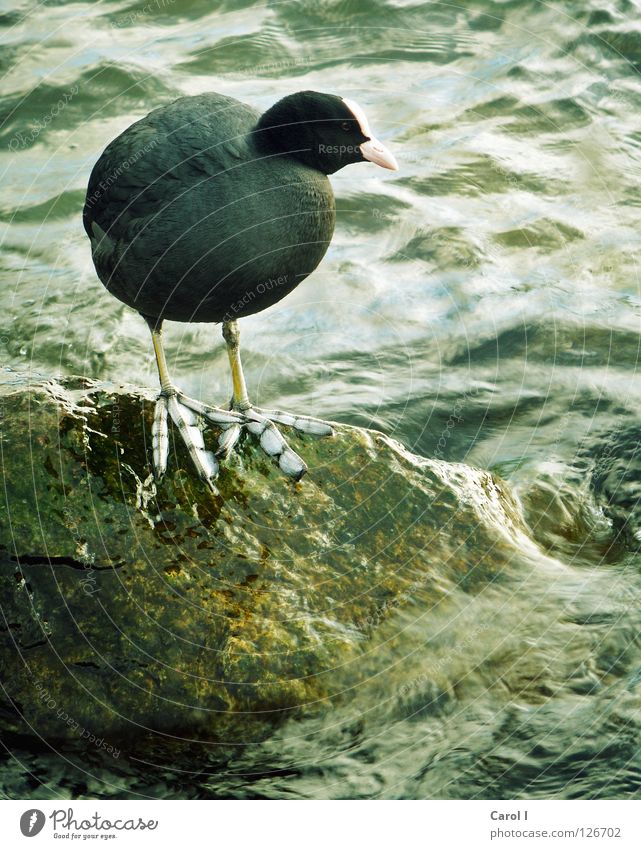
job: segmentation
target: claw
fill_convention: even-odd
[[[162,395],[157,398],[155,408],[152,429],[152,440],[153,462],[156,479],[160,481],[166,472],[167,468],[169,445],[168,425],[167,418],[168,414],[166,398]]]
[[[279,466],[284,473],[298,482],[309,469],[301,457],[288,446],[280,455],[278,459]]]
[[[197,413],[193,410],[181,403],[176,395],[170,395],[167,400],[168,413],[178,429],[201,478],[215,491],[213,480],[218,476],[219,464],[213,452],[205,450],[203,436],[197,425]]]

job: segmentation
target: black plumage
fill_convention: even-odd
[[[352,162],[365,161],[359,147],[367,139],[342,98],[305,91],[285,99],[263,115],[236,100],[215,93],[183,98],[152,112],[129,128],[108,145],[92,171],[84,211],[84,225],[91,240],[94,261],[100,279],[115,296],[149,318],[217,322],[259,312],[284,297],[316,268],[326,251],[334,231],[335,209],[333,193],[327,175]]]

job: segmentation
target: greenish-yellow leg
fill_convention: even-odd
[[[215,454],[205,449],[203,434],[198,424],[198,417],[202,416],[215,424],[225,428],[236,426],[245,421],[245,417],[234,411],[219,409],[185,396],[175,388],[170,378],[162,341],[162,328],[150,323],[152,339],[161,387],[161,391],[156,403],[152,433],[152,441],[154,468],[157,478],[162,478],[167,468],[169,447],[168,418],[176,425],[201,478],[215,491],[214,481],[219,471],[219,465]]]
[[[301,478],[307,470],[306,464],[290,447],[274,424],[276,422],[290,426],[302,432],[322,436],[331,435],[333,431],[330,423],[308,416],[299,416],[276,410],[266,410],[254,407],[249,399],[240,356],[240,335],[237,321],[223,322],[223,336],[226,343],[231,370],[233,390],[232,409],[245,416],[245,423],[236,423],[223,432],[219,445],[218,455],[228,455],[237,441],[243,427],[258,438],[262,449],[271,457],[275,459],[283,472],[297,480]]]

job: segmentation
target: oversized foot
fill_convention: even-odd
[[[224,428],[239,427],[247,421],[246,417],[236,411],[219,409],[190,398],[177,391],[162,391],[156,402],[152,432],[153,461],[156,477],[160,480],[166,473],[169,447],[168,417],[177,427],[200,477],[215,492],[214,481],[219,471],[219,464],[215,454],[205,449],[203,435],[198,423],[198,417],[202,416],[213,423]]]
[[[162,478],[167,468],[169,445],[168,418],[176,425],[200,476],[214,492],[219,468],[219,458],[228,458],[235,446],[244,428],[259,439],[259,444],[268,456],[276,460],[281,470],[297,481],[307,472],[307,466],[302,459],[288,444],[274,423],[284,424],[304,433],[320,436],[332,436],[333,430],[329,423],[312,417],[296,415],[276,410],[268,410],[252,407],[244,411],[220,409],[188,397],[177,391],[169,391],[160,393],[156,403],[152,433],[153,460],[156,478]],[[222,429],[216,452],[205,450],[203,434],[198,424],[200,416]]]

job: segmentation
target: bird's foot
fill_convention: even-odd
[[[292,427],[300,432],[320,436],[329,436],[334,432],[330,423],[311,417],[292,414],[277,410],[269,410],[253,407],[243,410],[234,409],[226,410],[211,406],[174,390],[161,392],[157,399],[152,430],[153,463],[158,480],[166,473],[169,448],[168,420],[170,419],[178,429],[199,475],[212,490],[216,491],[214,482],[219,472],[219,458],[229,458],[244,428],[259,439],[259,444],[266,454],[275,460],[283,472],[298,481],[307,471],[306,463],[288,444],[276,426],[277,423]],[[198,422],[200,416],[222,429],[216,452],[205,449],[203,434]]]
[[[168,418],[170,418],[178,429],[199,475],[212,491],[216,491],[214,481],[219,471],[219,465],[216,453],[205,449],[203,434],[198,424],[199,415],[224,429],[223,436],[231,428],[239,427],[247,421],[244,415],[235,411],[220,409],[190,398],[175,390],[161,391],[156,402],[152,432],[153,461],[156,476],[159,480],[164,476],[167,466],[169,447]]]
[[[223,430],[216,455],[220,457],[228,457],[239,438],[243,427],[253,435],[258,437],[260,446],[267,455],[276,460],[281,470],[286,474],[296,480],[300,480],[307,470],[307,466],[300,456],[291,448],[276,426],[275,422],[292,427],[300,432],[320,436],[332,435],[333,429],[330,423],[311,417],[292,414],[277,410],[267,410],[251,406],[247,409],[235,411],[245,417],[246,421],[241,424],[235,423]]]

